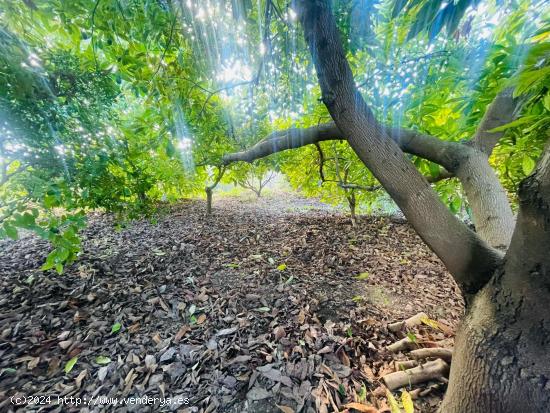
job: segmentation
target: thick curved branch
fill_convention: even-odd
[[[352,73],[348,63],[331,9],[330,0],[318,1],[308,1],[302,0],[297,2],[301,25],[315,65],[322,93],[322,99],[339,129],[347,136],[350,145],[398,205],[418,233],[430,248],[437,254],[460,285],[465,293],[476,293],[489,279],[501,259],[501,254],[487,245],[481,238],[471,231],[450,212],[424,178],[404,154],[400,147],[388,134],[385,128],[380,125],[356,88]]]
[[[514,110],[510,104],[509,98],[506,93],[498,96],[488,109],[474,137],[465,144],[442,141],[434,137],[410,130],[400,129],[392,129],[391,134],[405,152],[413,154],[439,164],[455,175],[461,182],[472,211],[473,219],[477,233],[492,247],[505,250],[509,245],[515,224],[514,216],[505,190],[501,184],[495,172],[488,162],[488,158],[502,134],[483,132],[488,125],[492,128],[508,123],[513,115]],[[508,115],[503,114],[502,110],[509,110]]]
[[[238,161],[250,162],[284,150],[293,149],[327,140],[345,139],[334,123],[328,123],[304,129],[294,128],[286,130],[274,132],[250,148],[240,152],[225,155],[222,159],[223,163],[227,164]]]
[[[293,128],[274,132],[251,147],[243,151],[225,155],[222,160],[226,164],[239,161],[250,162],[285,150],[298,148],[304,146],[330,140],[347,140],[346,136],[340,130],[333,121],[304,129]],[[403,151],[423,158],[439,164],[449,170],[457,168],[459,161],[459,152],[468,150],[464,146],[455,142],[446,142],[432,136],[420,133],[412,130],[395,128],[387,128],[383,130],[389,134],[392,139],[397,142]]]
[[[550,255],[548,249],[550,242],[550,142],[549,140],[534,172],[521,182],[518,194],[520,207],[516,226],[507,256],[510,260],[506,264],[514,268],[509,273],[518,278],[525,277],[526,270],[531,275],[533,282],[541,282],[542,288],[547,289],[550,278]],[[527,282],[525,278],[520,281],[522,287]],[[527,284],[532,283],[529,279]]]
[[[462,161],[454,172],[461,181],[473,212],[473,218],[476,229],[491,246],[504,250],[509,246],[515,226],[515,218],[508,200],[508,194],[501,184],[495,172],[487,160],[505,132],[488,132],[493,129],[513,121],[516,115],[518,102],[513,97],[513,88],[507,88],[498,94],[488,107],[480,123],[474,136],[467,144],[472,149]]]
[[[469,143],[473,147],[485,154],[489,158],[495,146],[505,133],[503,132],[489,132],[493,129],[511,122],[515,119],[517,112],[518,100],[513,98],[513,88],[507,88],[498,94],[493,101],[488,107],[485,114],[480,123],[474,136]]]

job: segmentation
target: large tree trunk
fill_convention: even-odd
[[[519,193],[520,207],[517,225],[503,265],[495,273],[488,284],[476,295],[468,309],[467,314],[456,336],[449,387],[441,409],[441,413],[484,412],[548,412],[550,408],[550,318],[549,310],[550,292],[550,144],[548,144],[535,172],[522,183]]]
[[[550,375],[548,359],[548,353],[550,342],[550,324],[548,320],[548,305],[550,298],[548,286],[542,286],[536,273],[527,273],[522,281],[517,282],[517,273],[511,273],[512,268],[503,268],[494,278],[475,298],[456,336],[449,385],[446,395],[440,410],[441,413],[461,413],[548,412],[550,408]]]

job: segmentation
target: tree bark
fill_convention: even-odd
[[[339,131],[335,125],[331,123],[327,123],[313,127],[301,129],[297,128],[274,132],[247,150],[230,154],[226,154],[223,158],[224,165],[238,161],[250,162],[281,151],[298,148],[310,144],[312,144],[326,140],[336,140],[335,135],[339,135]],[[340,139],[345,139],[341,136]]]
[[[515,219],[506,192],[488,161],[487,154],[471,149],[463,159],[459,166],[454,172],[462,185],[472,211],[473,220],[477,233],[492,247],[505,251],[511,240],[515,224]]]
[[[208,187],[204,189],[205,190],[207,198],[207,206],[206,211],[207,215],[211,215],[212,211],[212,192],[213,192],[212,188]]]
[[[546,412],[550,403],[550,372],[548,354],[550,331],[548,320],[548,292],[541,289],[540,283],[533,282],[535,277],[524,271],[525,281],[516,286],[520,288],[521,293],[512,293],[510,279],[517,275],[511,267],[499,271],[494,279],[476,297],[456,336],[448,390],[441,407],[440,413],[533,412]]]
[[[351,221],[353,226],[356,226],[357,222],[356,217],[356,198],[353,188],[348,195],[347,193],[346,195],[346,199],[347,199],[350,212]]]
[[[503,264],[497,270],[491,280],[476,296],[456,336],[448,391],[441,408],[441,413],[484,412],[547,412],[550,405],[550,357],[548,351],[550,344],[550,322],[548,308],[550,297],[550,144],[548,143],[534,174],[523,180],[519,190],[520,208],[517,225]]]
[[[218,173],[214,181],[211,185],[205,187],[205,191],[207,196],[207,206],[206,211],[207,215],[211,215],[212,211],[212,197],[214,188],[218,185],[222,178],[225,172],[226,168],[225,166],[222,166],[218,167]]]
[[[485,114],[478,127],[475,135],[469,143],[470,145],[488,156],[490,156],[494,148],[505,133],[503,132],[489,132],[493,129],[511,122],[514,120],[517,114],[517,101],[513,97],[513,88],[506,88],[500,93],[494,99],[487,109]]]

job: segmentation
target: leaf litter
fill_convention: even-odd
[[[28,235],[17,241],[0,241],[0,401],[0,410],[8,409],[11,395],[41,395],[133,397],[189,397],[189,405],[140,406],[140,411],[221,412],[300,412],[391,411],[381,376],[394,368],[393,356],[384,347],[405,336],[390,332],[385,325],[423,311],[441,328],[432,330],[429,322],[414,331],[425,340],[450,339],[464,308],[457,287],[438,260],[407,225],[386,218],[360,217],[355,227],[347,217],[306,199],[262,199],[251,205],[234,197],[216,203],[213,215],[206,217],[204,203],[192,200],[170,208],[155,223],[145,220],[134,222],[116,232],[113,216],[92,213],[81,256],[62,276],[37,270],[48,251],[47,243]],[[423,412],[436,411],[444,390],[440,389],[415,402],[415,407]]]

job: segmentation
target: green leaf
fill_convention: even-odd
[[[21,165],[21,163],[19,160],[15,160],[11,162],[6,169],[6,175],[10,175],[17,171],[18,167],[19,169]]]
[[[414,413],[414,406],[411,395],[405,390],[404,389],[401,395],[401,402],[402,402],[405,413]]]
[[[462,205],[462,200],[459,198],[457,197],[453,199],[449,206],[452,212],[455,213],[459,212],[460,208]]]
[[[344,396],[345,398],[346,394],[345,388],[343,384],[339,384],[338,391],[343,398]]]
[[[18,371],[16,369],[12,368],[4,368],[0,373],[0,377],[1,377],[5,374],[14,374]]]
[[[546,110],[550,111],[550,92],[547,92],[547,93],[543,99],[543,104],[546,109]]]
[[[64,369],[65,373],[70,373],[70,372],[78,361],[78,357],[76,356],[72,358],[65,364],[65,365]]]
[[[421,320],[422,323],[432,328],[436,329],[440,329],[439,325],[437,321],[429,318],[427,317],[422,317]]]
[[[391,17],[393,19],[398,16],[408,2],[408,0],[396,0],[393,8]]]
[[[7,236],[14,240],[17,240],[18,238],[18,233],[17,228],[5,222],[3,226],[4,230],[5,231]]]
[[[117,322],[112,326],[111,331],[112,334],[116,333],[120,330],[122,326],[121,323]]]
[[[360,389],[359,393],[357,393],[358,399],[360,402],[364,402],[366,400],[367,394],[367,390],[365,385],[363,384]]]
[[[413,38],[432,23],[437,12],[438,12],[440,5],[440,1],[427,1],[422,7],[416,16],[414,22],[411,27],[407,36],[407,41]]]
[[[169,140],[166,146],[166,155],[169,157],[173,157],[176,152],[176,150],[172,142]]]
[[[526,175],[530,175],[534,169],[536,165],[536,162],[529,156],[525,154],[522,159],[522,169],[524,174]]]
[[[62,262],[66,261],[70,254],[70,251],[66,248],[62,246],[61,246],[57,248],[56,259],[57,261]]]
[[[96,363],[102,365],[108,364],[112,361],[111,360],[109,357],[105,356],[97,356],[95,360]]]
[[[491,133],[502,132],[507,130],[508,129],[522,125],[531,122],[535,119],[536,119],[536,116],[523,116],[523,117],[508,123],[492,129],[487,131],[487,132]]]
[[[430,162],[429,165],[429,170],[432,177],[434,178],[438,177],[440,173],[440,166],[432,162]]]
[[[283,271],[287,268],[286,264],[282,263],[284,264],[279,264],[281,265],[277,266],[277,270],[282,271]]]
[[[369,273],[367,272],[363,272],[358,275],[354,277],[355,279],[360,280],[365,280],[369,278]]]
[[[414,333],[410,332],[407,335],[407,336],[412,343],[416,343],[417,341],[416,335]]]
[[[47,262],[43,264],[40,269],[43,271],[46,271],[52,269],[54,267],[55,263],[51,262]]]
[[[392,393],[388,390],[386,390],[386,396],[388,400],[389,406],[390,404],[391,413],[401,413],[401,410],[396,399],[394,397]]]
[[[25,212],[22,216],[20,222],[21,220],[21,226],[23,226],[27,228],[30,228],[35,225],[35,216],[32,214],[28,212]]]
[[[44,198],[44,206],[48,209],[49,209],[58,205],[58,201],[56,197],[53,195],[46,195]]]

